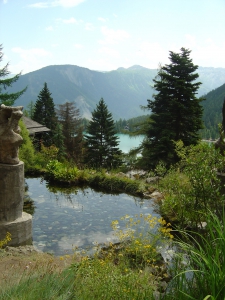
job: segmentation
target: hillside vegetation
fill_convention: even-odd
[[[209,138],[215,139],[219,137],[219,133],[218,126],[219,123],[222,123],[222,112],[223,102],[225,98],[225,82],[223,85],[205,95],[206,100],[202,102],[202,105],[204,109],[203,115],[203,119],[205,127],[205,128],[202,132],[202,136],[207,139],[211,139]]]

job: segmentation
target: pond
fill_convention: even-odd
[[[72,253],[75,247],[83,248],[92,247],[97,243],[115,242],[116,240],[111,227],[111,221],[118,219],[125,215],[133,216],[140,213],[158,216],[154,211],[153,205],[152,201],[135,197],[125,194],[107,194],[102,192],[98,192],[89,187],[83,188],[70,188],[58,189],[49,187],[45,180],[38,178],[27,178],[26,183],[28,190],[26,193],[33,200],[35,207],[33,217],[33,245],[38,249],[45,252],[49,252],[55,255],[63,255]]]

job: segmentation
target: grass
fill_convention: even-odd
[[[72,295],[73,289],[74,278],[73,273],[68,270],[66,270],[60,273],[56,272],[52,266],[52,265],[43,266],[43,263],[34,268],[29,272],[25,270],[18,283],[12,286],[8,283],[0,288],[0,299],[5,300],[22,300],[57,299],[65,300],[68,299],[75,299],[69,297]]]
[[[134,195],[142,196],[146,188],[145,184],[140,180],[133,180],[126,177],[118,177],[118,175],[113,173],[110,174],[103,170],[98,171],[90,169],[79,170],[76,166],[72,166],[67,163],[62,163],[56,160],[52,160],[47,164],[46,171],[44,177],[52,183],[62,184],[67,185],[76,185],[85,184],[90,186],[94,188],[101,189],[102,191],[113,192],[123,192]]]

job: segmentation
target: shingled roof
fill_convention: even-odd
[[[43,125],[40,124],[25,116],[23,116],[22,119],[26,127],[29,132],[30,135],[35,135],[33,134],[39,133],[51,131],[51,130]]]

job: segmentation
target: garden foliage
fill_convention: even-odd
[[[221,181],[218,175],[218,170],[223,170],[225,163],[225,159],[216,148],[206,143],[201,143],[195,146],[185,147],[184,148],[181,140],[174,145],[178,156],[180,157],[181,161],[170,169],[167,174],[160,182],[160,189],[164,191],[164,199],[160,208],[162,214],[172,221],[178,224],[182,228],[188,227],[195,228],[199,227],[204,222],[205,214],[210,210],[215,212],[219,215],[224,202],[224,196],[222,192],[222,186]]]

